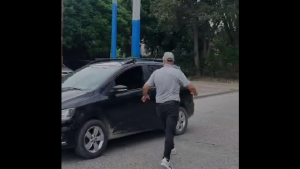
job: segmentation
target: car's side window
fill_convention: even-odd
[[[123,85],[127,86],[127,89],[130,90],[142,88],[144,84],[144,78],[142,66],[138,66],[129,69],[120,74],[115,80],[115,85]]]
[[[164,67],[161,65],[149,65],[147,66],[148,68],[150,76],[155,70],[162,68],[160,67]]]

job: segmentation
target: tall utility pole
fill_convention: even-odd
[[[111,42],[111,58],[117,58],[117,0],[112,0],[112,25]]]
[[[135,58],[140,58],[140,16],[141,0],[131,0],[133,1],[132,6],[132,44],[131,42],[132,48],[131,46],[132,52],[132,56],[137,57]]]
[[[63,21],[64,7],[63,0],[61,0],[61,64],[63,64]]]

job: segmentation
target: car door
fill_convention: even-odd
[[[147,114],[148,121],[151,121],[151,124],[148,124],[149,127],[157,129],[158,128],[162,128],[163,126],[161,121],[158,117],[157,113],[156,112],[156,98],[155,100],[156,94],[156,87],[154,86],[150,88],[148,94],[149,92],[150,100],[146,102],[147,106],[148,113]],[[154,71],[162,67],[163,67],[163,65],[157,64],[155,65],[147,65],[146,68],[146,75],[147,79],[149,78]]]
[[[105,104],[105,113],[109,121],[113,134],[116,134],[144,130],[148,127],[143,122],[144,119],[143,112],[146,106],[141,100],[142,96],[142,87],[145,81],[144,79],[144,75],[142,66],[133,66],[123,71],[112,80],[109,86],[109,92],[114,86],[119,85],[124,85],[128,87],[127,91],[120,93],[113,93],[109,94],[109,102]]]

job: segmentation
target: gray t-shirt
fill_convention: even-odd
[[[146,83],[146,85],[153,86],[157,87],[156,88],[156,103],[163,103],[169,101],[180,101],[180,95],[179,97],[180,87],[185,87],[190,84],[190,81],[189,81],[181,70],[177,69],[170,65],[163,65],[165,66],[161,68],[154,71]]]

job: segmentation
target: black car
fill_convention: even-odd
[[[150,99],[144,103],[141,101],[142,95],[142,87],[153,71],[162,67],[163,65],[162,61],[137,59],[107,59],[93,62],[73,72],[62,78],[62,126],[61,141],[62,149],[69,148],[74,148],[76,154],[87,159],[98,157],[103,153],[109,140],[133,134],[152,130],[163,129],[162,124],[158,117],[156,112],[155,99],[156,90],[154,87],[149,90]],[[188,123],[188,119],[194,114],[194,106],[193,97],[187,89],[182,88],[180,94],[181,100],[180,104],[179,119],[176,129],[176,134],[179,135],[185,133]]]

